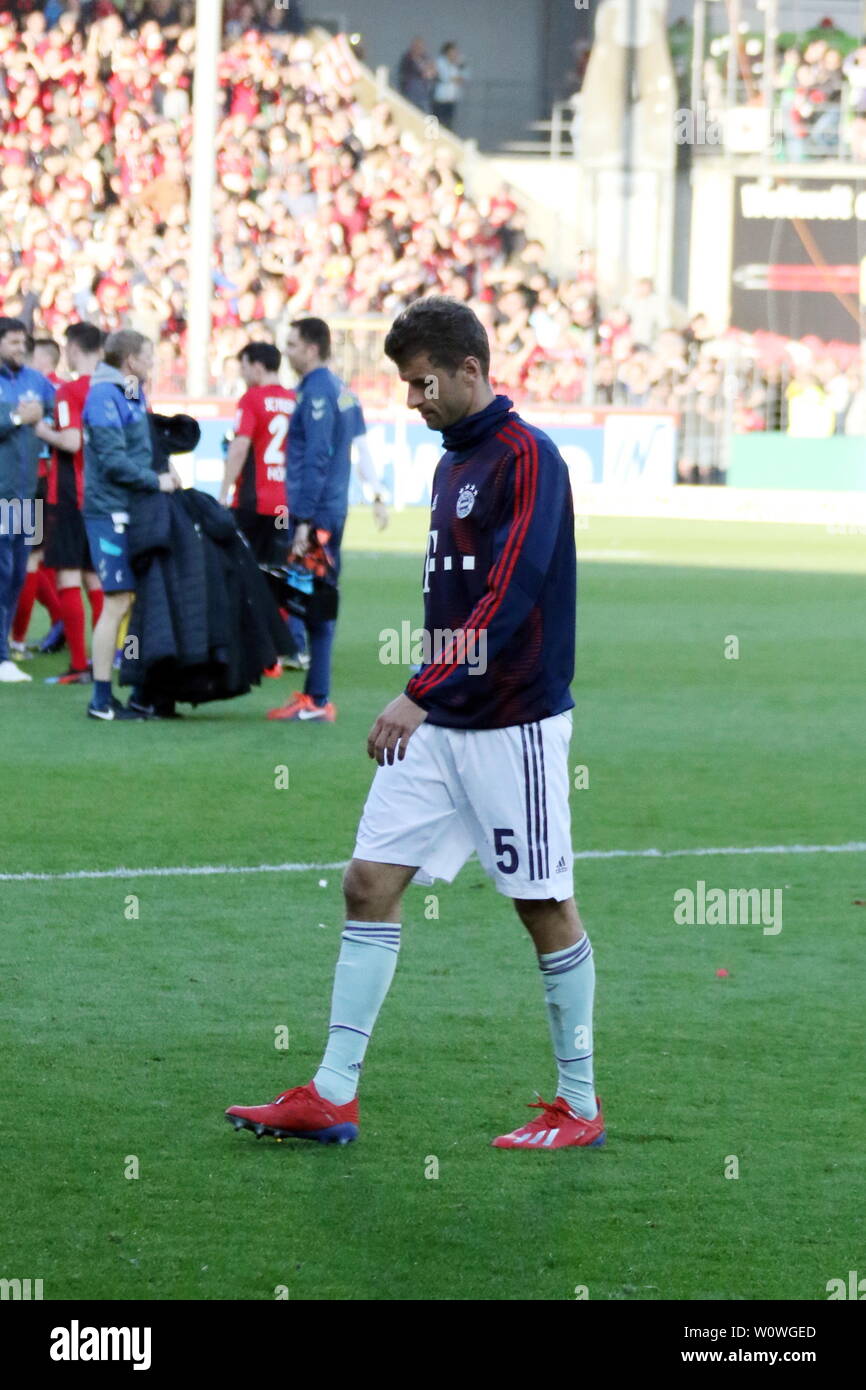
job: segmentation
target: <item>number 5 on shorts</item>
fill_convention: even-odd
[[[510,828],[495,828],[493,832],[494,838],[495,851],[498,857],[496,862],[498,870],[509,875],[517,871],[518,865],[518,853],[516,847],[512,844],[507,842],[506,837],[513,837],[515,832]]]

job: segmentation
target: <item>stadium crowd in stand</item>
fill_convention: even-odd
[[[300,12],[229,0],[227,41],[218,66],[223,102],[218,135],[212,367],[215,393],[234,398],[242,390],[236,353],[250,337],[282,343],[292,318],[310,312],[325,318],[390,316],[422,294],[448,294],[471,303],[490,331],[496,385],[522,401],[610,404],[687,410],[693,421],[684,431],[683,476],[710,477],[723,424],[740,429],[786,427],[790,391],[833,398],[832,428],[841,428],[861,385],[852,363],[807,353],[781,370],[795,379],[776,388],[778,352],[753,338],[741,346],[753,356],[766,348],[767,368],[733,401],[721,399],[725,348],[700,314],[675,330],[650,281],[642,281],[618,307],[600,304],[591,252],[578,252],[572,275],[557,280],[545,268],[545,247],[526,235],[524,215],[506,185],[488,200],[471,201],[449,150],[399,131],[387,102],[367,113],[352,96],[351,71],[338,41],[316,54],[311,40],[295,32],[264,32],[263,23],[293,26]],[[185,364],[191,105],[194,41],[190,0],[94,0],[82,25],[82,6],[49,0],[47,11],[0,18],[0,313],[22,318],[35,336],[59,339],[70,322],[89,319],[104,329],[132,326],[156,342],[159,389],[182,389]]]

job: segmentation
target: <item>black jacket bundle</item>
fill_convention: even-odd
[[[194,452],[201,440],[201,429],[196,420],[186,414],[179,414],[169,417],[148,411],[148,416],[153,454],[153,469],[159,474],[168,471],[172,455]]]
[[[242,695],[260,683],[262,671],[276,664],[278,650],[285,645],[285,625],[248,543],[237,529],[231,513],[210,496],[192,488],[171,493],[142,493],[130,515],[129,556],[136,579],[136,595],[124,648],[120,684],[143,687],[149,703],[180,701],[195,705]]]

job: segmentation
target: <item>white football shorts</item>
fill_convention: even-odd
[[[409,740],[405,759],[377,769],[362,815],[354,851],[355,859],[417,867],[413,883],[428,885],[439,879],[451,882],[474,850],[500,893],[513,898],[566,900],[573,895],[573,866],[570,820],[568,753],[573,715],[568,711],[535,723],[488,730],[461,730],[422,723]]]

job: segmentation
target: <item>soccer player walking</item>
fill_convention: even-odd
[[[593,952],[574,903],[568,768],[575,638],[576,564],[571,492],[566,464],[548,435],[524,422],[489,384],[489,345],[483,325],[465,304],[432,297],[413,304],[396,319],[384,346],[408,386],[408,401],[443,438],[446,451],[436,469],[424,575],[425,624],[432,658],[377,718],[368,736],[368,753],[379,765],[359,826],[354,854],[344,879],[346,921],[336,973],[327,1050],[313,1081],[282,1093],[270,1106],[232,1107],[225,1114],[233,1124],[263,1134],[346,1143],[360,1132],[356,1088],[370,1035],[392,979],[400,945],[402,895],[408,884],[452,880],[474,850],[499,891],[511,899],[537,950],[558,1076],[554,1102],[537,1101],[538,1117],[491,1141],[496,1148],[556,1148],[604,1144],[604,1120],[593,1082],[592,1020],[594,976]]]

